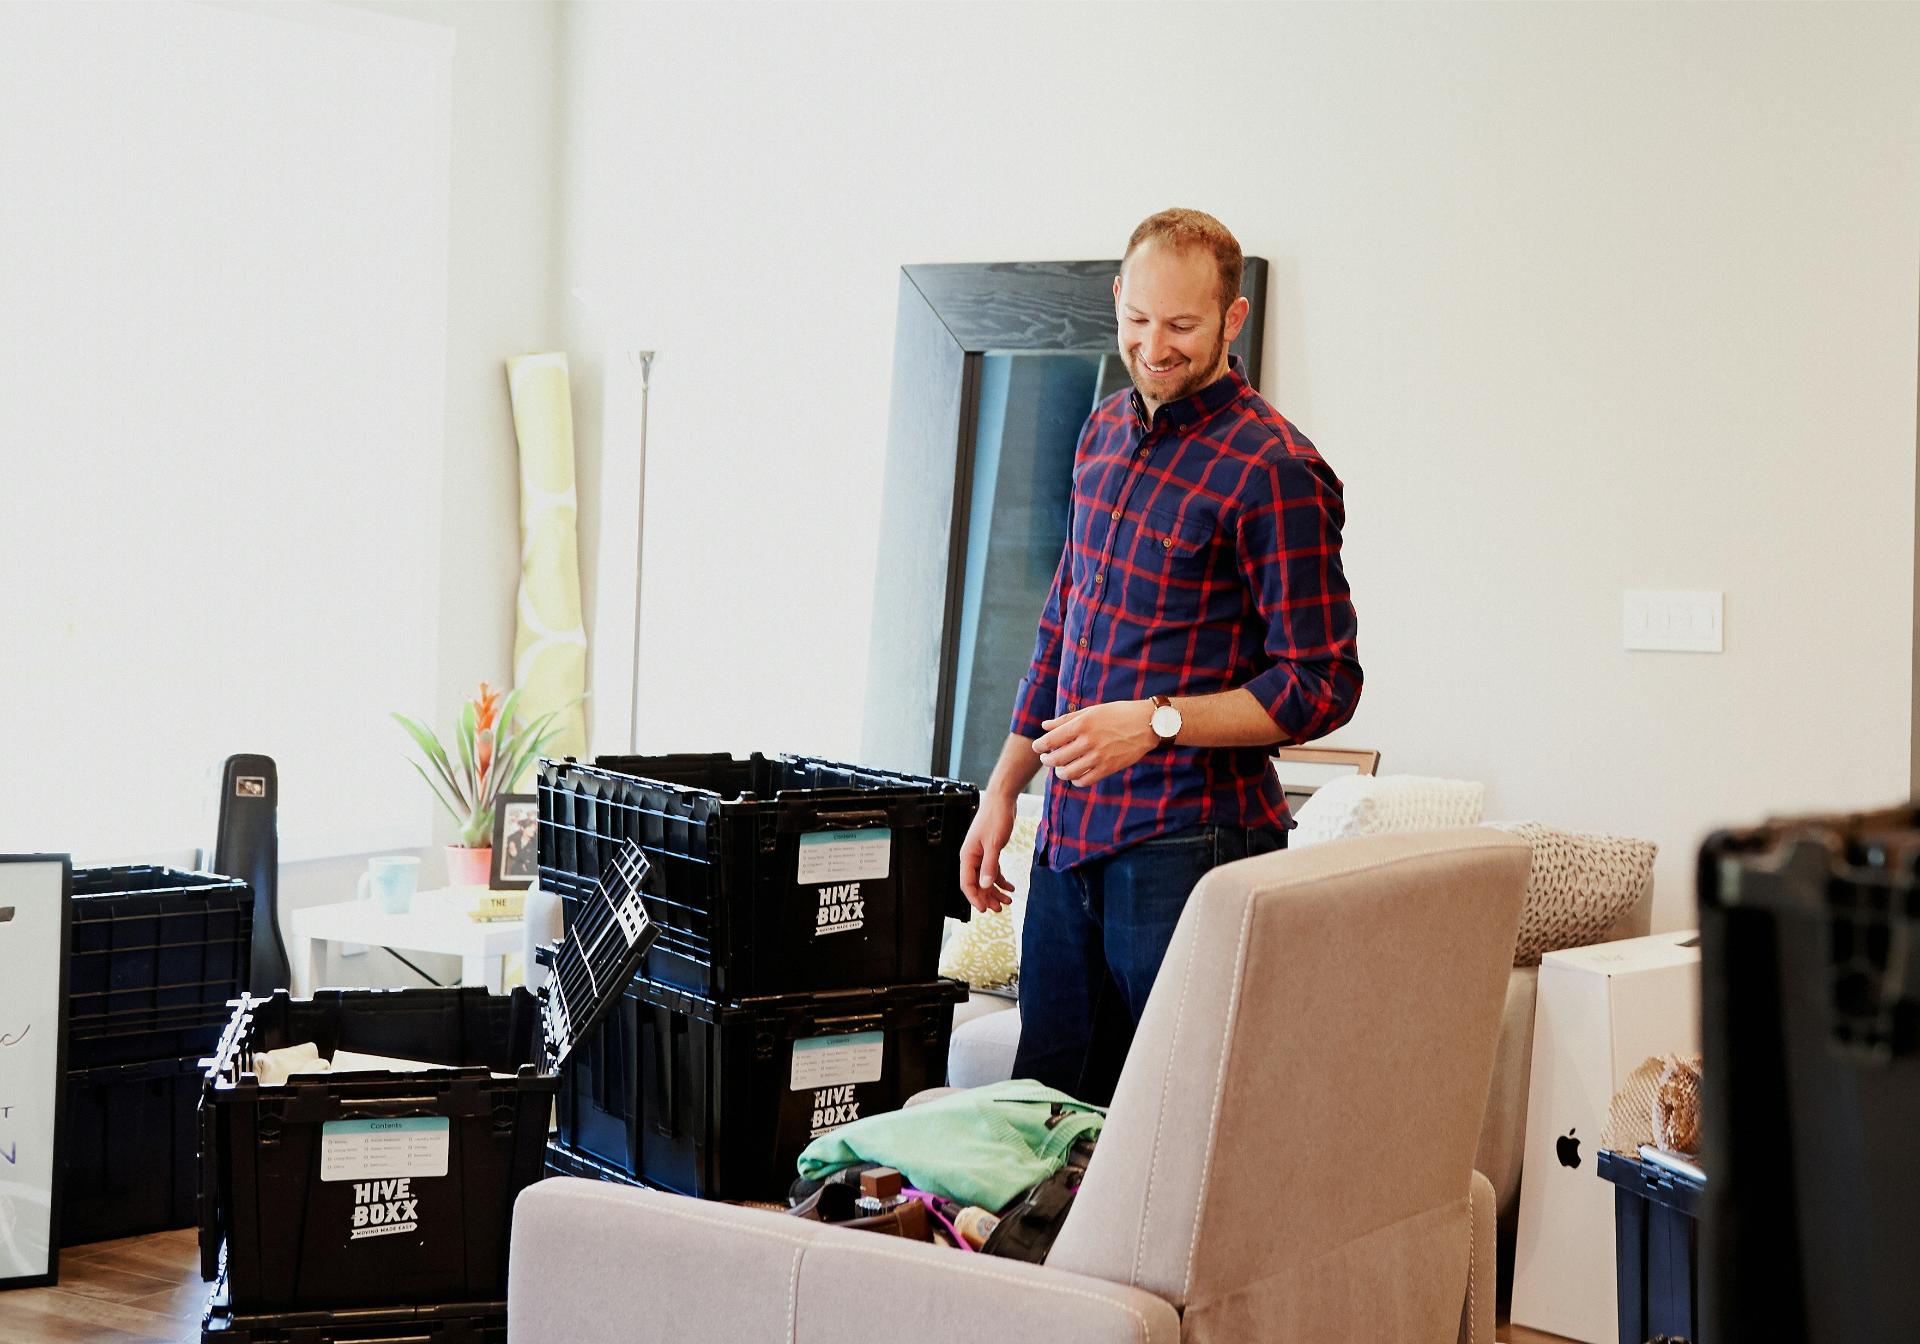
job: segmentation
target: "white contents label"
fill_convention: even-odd
[[[418,1176],[439,1177],[448,1174],[451,1124],[448,1117],[399,1117],[322,1123],[321,1181],[359,1181]]]
[[[879,1031],[825,1036],[794,1041],[789,1088],[795,1091],[878,1081],[883,1073],[885,1034]]]
[[[812,832],[799,836],[797,882],[804,884],[821,884],[886,878],[890,875],[891,829],[880,828],[851,831]]]

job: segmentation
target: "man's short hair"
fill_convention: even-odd
[[[1240,294],[1244,265],[1242,249],[1234,235],[1214,217],[1201,211],[1172,207],[1156,213],[1143,220],[1132,233],[1122,260],[1122,267],[1138,247],[1148,242],[1158,242],[1177,249],[1203,249],[1211,253],[1216,262],[1220,283],[1220,306],[1223,313]]]

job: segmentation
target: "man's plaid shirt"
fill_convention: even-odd
[[[1019,687],[1011,732],[1031,739],[1042,735],[1041,722],[1081,707],[1113,701],[1250,689],[1288,741],[1305,742],[1332,732],[1352,716],[1362,688],[1354,612],[1339,555],[1344,514],[1341,483],[1308,440],[1251,388],[1236,357],[1225,376],[1193,395],[1162,407],[1149,427],[1137,391],[1118,393],[1099,404],[1083,429],[1076,451],[1068,542],[1042,615],[1032,665]],[[1175,747],[1154,749],[1135,765],[1088,786],[1066,786],[1050,775],[1036,850],[1052,868],[1064,869],[1178,829],[1201,824],[1280,829],[1292,824],[1266,748]]]

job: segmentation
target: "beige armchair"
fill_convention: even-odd
[[[1512,966],[1508,977],[1491,1080],[1474,1165],[1492,1184],[1495,1200],[1499,1306],[1504,1308],[1509,1297],[1515,1251],[1530,1079],[1531,1051],[1539,969],[1537,963]],[[977,994],[957,1011],[948,1064],[949,1082],[971,1087],[1007,1078],[1019,1040],[1020,1018],[1011,1001]],[[1602,934],[1578,941],[1604,942],[1643,936],[1649,932],[1653,886],[1650,876],[1632,906]],[[1378,817],[1368,824],[1383,825]]]
[[[951,1339],[990,1334],[1001,1344],[1187,1340],[1485,1344],[1493,1338],[1493,1206],[1491,1186],[1472,1169],[1530,856],[1526,843],[1496,832],[1473,830],[1361,838],[1229,864],[1204,878],[1180,923],[1150,1000],[1086,1181],[1045,1266],[1022,1264],[656,1192],[556,1178],[527,1189],[515,1206],[509,1295],[514,1344],[602,1344],[638,1340],[756,1344]]]

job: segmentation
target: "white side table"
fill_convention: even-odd
[[[356,900],[298,909],[291,914],[293,991],[296,996],[311,994],[325,976],[325,943],[360,943],[394,949],[457,956],[462,959],[461,983],[485,985],[492,993],[503,993],[504,956],[522,951],[523,921],[477,922],[466,917],[463,906],[485,888],[463,887],[417,892],[407,913],[389,914],[374,900]]]

